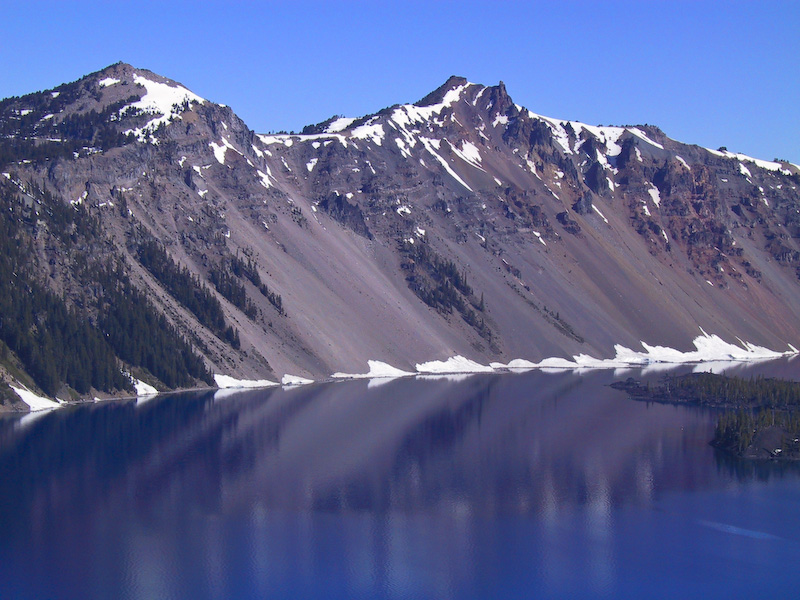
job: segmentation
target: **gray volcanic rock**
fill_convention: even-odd
[[[79,202],[99,221],[98,245],[121,260],[132,280],[193,345],[212,371],[250,378],[279,377],[287,373],[320,379],[334,372],[365,372],[370,358],[412,371],[416,363],[462,355],[482,363],[586,354],[601,358],[614,356],[617,343],[640,351],[642,342],[688,351],[701,329],[736,344],[737,339],[781,351],[800,346],[800,168],[789,163],[763,161],[675,142],[653,126],[597,127],[539,116],[513,103],[502,83],[490,88],[455,77],[415,104],[398,105],[358,119],[335,118],[304,129],[304,134],[256,135],[229,108],[201,99],[174,82],[122,63],[53,90],[6,100],[0,106],[3,136],[19,142],[2,155],[5,185],[35,183],[66,203]],[[221,302],[226,323],[239,333],[238,349],[204,322],[141,262],[139,250],[146,239],[157,243]],[[41,250],[42,275],[75,306],[85,305],[87,290],[77,282],[68,249],[53,245],[53,257]],[[234,288],[219,279],[228,272]]]

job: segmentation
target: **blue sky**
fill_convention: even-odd
[[[0,27],[0,98],[50,88],[121,60],[179,81],[205,98],[230,105],[255,131],[297,130],[335,114],[358,116],[423,97],[454,74],[491,86],[502,79],[514,101],[540,114],[595,124],[655,124],[675,139],[714,148],[721,146],[763,159],[783,158],[800,165],[800,2],[613,1],[493,2],[364,2],[210,2],[4,2]]]

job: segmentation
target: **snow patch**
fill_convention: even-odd
[[[424,363],[416,364],[416,370],[420,373],[442,374],[479,373],[486,373],[494,371],[491,366],[482,365],[476,362],[459,355],[458,355],[443,361],[431,361]]]
[[[61,406],[59,403],[44,397],[39,396],[36,394],[23,387],[17,387],[10,385],[11,389],[17,394],[24,403],[28,405],[31,412],[35,411],[48,410],[58,408]]]
[[[131,107],[142,113],[157,115],[142,127],[137,129],[126,130],[126,134],[131,133],[144,142],[147,135],[161,125],[168,122],[174,117],[180,118],[180,107],[186,102],[204,104],[205,100],[180,85],[173,86],[165,83],[161,83],[150,80],[138,74],[134,74],[134,83],[145,87],[146,92],[138,101],[119,110],[120,116]]]
[[[701,335],[693,339],[694,351],[681,351],[663,346],[653,346],[641,341],[643,351],[636,351],[618,344],[614,346],[615,357],[607,359],[598,359],[586,354],[575,355],[571,358],[555,357],[546,358],[539,362],[533,362],[523,359],[514,359],[507,364],[493,362],[486,366],[459,355],[443,361],[433,361],[416,364],[416,373],[421,376],[433,374],[469,374],[511,370],[515,371],[535,369],[547,370],[602,369],[702,363],[724,361],[743,362],[765,360],[797,355],[800,351],[789,343],[787,352],[778,352],[740,340],[738,345],[726,342],[715,334],[709,335],[700,327]],[[362,374],[335,373],[331,377],[339,379],[393,378],[415,375],[382,362],[370,360],[368,373]]]
[[[661,199],[659,189],[653,186],[647,190],[654,204],[658,207],[660,204]]]
[[[221,145],[211,141],[209,144],[213,151],[216,159],[220,164],[225,165],[225,156],[228,149],[232,150],[242,156],[244,155],[238,150],[223,136],[221,139]]]
[[[637,128],[631,128],[626,130],[628,131],[650,145],[662,150],[664,150],[664,146],[648,138],[644,132]]]
[[[294,143],[292,137],[287,135],[267,135],[257,134],[257,136],[262,143],[266,145],[281,144],[287,147],[291,147]]]
[[[573,154],[581,144],[580,140],[574,149],[569,146],[569,135],[566,128],[569,124],[579,139],[583,130],[590,133],[605,145],[607,150],[606,155],[611,157],[619,155],[622,149],[619,140],[624,133],[628,132],[643,141],[656,148],[663,150],[663,146],[652,140],[640,129],[633,127],[607,127],[593,126],[575,121],[565,121],[544,116],[528,111],[530,119],[538,119],[544,121],[550,128],[555,140],[563,149],[566,154]],[[641,155],[637,150],[637,158],[641,159]]]
[[[406,145],[406,141],[401,138],[395,138],[395,142],[398,147],[400,151],[402,156],[406,158],[411,158],[412,156],[410,150]]]
[[[74,200],[71,200],[70,203],[74,206],[78,205],[82,205],[85,200],[87,199],[88,195],[88,190],[85,190],[78,199]]]
[[[610,223],[609,222],[608,220],[599,209],[596,205],[593,204],[592,207],[595,212],[601,217],[606,224]]]
[[[463,160],[474,167],[482,171],[485,171],[480,165],[482,158],[478,149],[475,145],[467,141],[463,141],[461,149],[451,145],[453,152]]]
[[[328,125],[325,130],[325,133],[338,133],[347,129],[351,124],[357,120],[354,118],[350,118],[340,117],[335,120]]]
[[[792,172],[788,169],[782,163],[757,159],[743,154],[726,151],[713,150],[707,148],[706,150],[710,153],[716,156],[735,159],[741,162],[750,162],[760,168],[775,172],[779,172],[784,175],[792,175]]]
[[[365,124],[353,129],[350,133],[351,137],[358,139],[362,139],[370,141],[380,146],[385,136],[385,132],[382,124],[371,125]]]
[[[271,187],[271,183],[269,179],[269,175],[264,173],[260,170],[257,170],[258,178],[259,176],[260,183],[264,188],[268,189]],[[268,171],[269,173],[269,168]]]
[[[301,377],[288,374],[282,376],[281,385],[286,386],[297,386],[310,384],[315,382],[313,380]]]
[[[217,387],[221,389],[240,388],[263,388],[277,386],[277,383],[269,380],[240,380],[229,376],[218,374],[214,374],[214,379]]]
[[[440,140],[423,137],[419,137],[420,140],[425,148],[444,168],[455,180],[471,192],[475,191],[462,179],[456,174],[450,166],[437,152],[440,146],[441,142]]]
[[[309,173],[312,172],[319,159],[317,158],[312,158],[306,165],[307,170]]]
[[[788,343],[789,350],[785,352],[778,352],[742,341],[737,345],[726,342],[715,334],[708,335],[701,327],[701,335],[693,339],[694,351],[681,351],[663,346],[651,346],[644,342],[640,342],[645,351],[636,351],[621,345],[615,345],[615,357],[608,359],[599,359],[583,354],[573,356],[572,360],[557,357],[547,358],[538,363],[517,359],[513,360],[506,365],[499,363],[490,364],[496,370],[562,369],[642,367],[655,364],[672,365],[726,361],[745,362],[774,359],[798,354],[798,350]]]
[[[389,378],[410,376],[415,374],[394,367],[384,362],[375,360],[368,360],[369,371],[364,374],[350,374],[338,372],[332,375],[333,378],[342,379]]]
[[[115,78],[108,77],[98,81],[97,84],[101,87],[107,87],[113,85],[118,84],[121,82],[120,80]]]
[[[742,175],[746,177],[752,177],[752,176],[751,172],[745,167],[743,163],[739,162],[739,170]]]
[[[509,121],[508,117],[507,116],[498,114],[493,121],[492,124],[493,127],[496,127],[501,124],[503,125],[507,125]]]
[[[506,364],[498,362],[489,363],[491,367],[496,370],[528,370],[537,368],[537,363],[522,359],[515,359]]]
[[[788,356],[796,353],[796,351],[778,352],[743,341],[740,346],[726,342],[714,333],[710,335],[701,329],[702,335],[693,340],[696,351],[681,352],[667,347],[650,346],[642,341],[646,356],[650,362],[674,362],[687,363],[720,360],[747,361],[778,358],[784,356]]]
[[[158,390],[154,387],[140,380],[131,377],[136,391],[136,396],[149,396],[159,394]]]
[[[450,106],[459,100],[464,89],[471,84],[467,83],[456,87],[446,93],[441,103],[422,107],[411,104],[401,106],[395,109],[391,114],[390,119],[405,131],[408,125],[418,123],[425,123],[431,121],[434,116],[439,116],[443,109]]]

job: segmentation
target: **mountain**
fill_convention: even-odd
[[[360,118],[335,117],[295,134],[257,135],[226,106],[207,101],[176,82],[120,62],[71,84],[0,102],[0,196],[3,206],[2,320],[0,334],[4,378],[60,398],[124,393],[139,379],[162,389],[214,384],[213,374],[278,381],[287,374],[310,379],[389,368],[371,360],[414,372],[419,364],[461,356],[484,365],[521,359],[555,365],[643,353],[651,356],[718,348],[725,354],[793,351],[800,343],[800,168],[785,161],[768,161],[676,142],[652,125],[601,127],[540,116],[512,102],[503,83],[488,88],[455,76],[417,103],[393,106]]]

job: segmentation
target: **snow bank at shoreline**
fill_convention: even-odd
[[[214,379],[216,384],[219,389],[244,388],[262,388],[278,386],[278,383],[268,380],[255,380],[237,379],[230,376],[215,374]]]
[[[314,383],[314,380],[309,379],[298,376],[286,374],[281,378],[281,385],[286,387],[306,385],[309,384]]]
[[[390,378],[413,376],[416,373],[401,370],[381,361],[373,360],[368,360],[369,371],[364,374],[351,374],[338,372],[333,374],[331,378],[338,379],[367,379]]]
[[[23,402],[29,406],[31,412],[54,409],[62,407],[60,403],[37,395],[34,393],[24,388],[11,385],[11,389],[18,395]]]
[[[416,369],[418,373],[429,374],[444,374],[467,373],[486,373],[493,372],[493,367],[480,364],[476,362],[459,355],[458,355],[443,361],[431,361],[424,363],[417,364]]]
[[[653,346],[641,341],[644,351],[637,351],[621,345],[615,345],[615,357],[606,359],[598,359],[586,354],[575,355],[571,358],[550,357],[537,362],[521,359],[515,359],[506,364],[498,362],[483,365],[458,354],[444,361],[432,361],[415,364],[416,373],[409,373],[378,361],[369,361],[370,373],[359,375],[335,373],[332,378],[358,378],[445,375],[464,375],[496,372],[537,370],[554,371],[594,369],[619,369],[658,366],[666,368],[683,364],[695,364],[729,362],[753,362],[797,355],[799,350],[788,343],[788,351],[780,352],[739,340],[740,345],[726,342],[716,334],[709,335],[701,329],[701,335],[693,339],[694,351],[682,351],[664,346]]]
[[[156,395],[159,393],[156,388],[140,380],[134,378],[133,381],[136,392],[137,397],[146,397]]]
[[[331,375],[334,380],[360,379],[383,380],[405,377],[435,378],[442,377],[465,377],[470,375],[506,372],[522,372],[532,370],[553,371],[584,371],[590,369],[617,369],[623,372],[629,369],[642,368],[664,370],[680,365],[694,364],[720,368],[721,364],[755,362],[799,355],[800,351],[791,344],[787,344],[788,350],[783,352],[773,350],[738,339],[739,345],[726,342],[716,334],[708,334],[701,329],[701,335],[693,339],[694,351],[681,351],[665,346],[653,346],[641,341],[643,350],[639,351],[620,345],[615,346],[615,357],[605,359],[598,359],[586,354],[575,355],[571,358],[552,357],[536,362],[523,359],[514,359],[507,363],[494,362],[484,365],[459,355],[443,360],[437,360],[416,364],[413,372],[400,369],[382,361],[368,360],[368,372],[356,374],[338,372]],[[214,374],[214,380],[218,390],[243,390],[282,386],[291,387],[315,383],[314,380],[284,373],[280,383],[265,379],[256,380],[238,379],[228,375]],[[64,403],[39,396],[21,385],[9,386],[29,408],[31,412],[60,408]],[[145,400],[158,393],[158,389],[132,377],[138,398]],[[376,381],[370,385],[374,387],[381,382]]]

